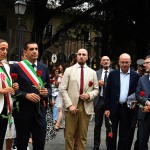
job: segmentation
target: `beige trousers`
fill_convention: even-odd
[[[86,149],[87,137],[88,127],[91,115],[87,115],[84,108],[84,102],[81,100],[79,100],[78,107],[76,107],[80,110],[75,114],[73,114],[68,111],[65,112],[65,144],[66,150],[74,150],[74,141],[75,133],[76,131],[78,136],[77,141],[77,149],[80,150],[84,150]]]

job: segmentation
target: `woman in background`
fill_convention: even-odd
[[[58,117],[57,121],[55,125],[55,129],[64,128],[64,127],[63,123],[60,127],[60,122],[62,121],[63,111],[63,101],[62,96],[60,92],[58,92],[58,95],[56,101],[56,106],[58,109]],[[66,64],[62,64],[64,65],[59,65],[59,67],[58,67],[60,71],[60,74],[58,76],[59,90],[61,86],[61,82],[63,74],[67,66]]]
[[[54,67],[52,71],[52,73],[50,79],[51,86],[52,90],[52,103],[54,104],[53,109],[53,117],[54,123],[56,123],[58,118],[58,110],[56,106],[56,99],[58,95],[58,88],[59,84],[58,81],[58,77],[59,69],[56,67]]]

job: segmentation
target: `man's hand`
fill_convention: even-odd
[[[108,110],[107,109],[104,113],[105,116],[108,117],[110,116],[110,111]]]
[[[12,84],[12,87],[15,91],[19,89],[19,84],[15,82],[15,83]]]
[[[70,107],[69,105],[69,110],[72,114],[76,114],[78,110],[75,106],[71,105]]]
[[[98,81],[98,85],[101,86],[105,85],[104,84],[104,79],[103,81],[102,79]]]
[[[48,92],[47,88],[42,88],[44,89],[38,89],[39,92],[41,96],[46,97],[48,94]]]
[[[88,93],[84,93],[86,94],[83,94],[79,96],[81,100],[86,100],[90,99],[90,95]]]
[[[143,111],[141,112],[150,112],[150,108],[148,106],[144,106],[141,110]]]
[[[150,110],[150,101],[147,100],[146,103],[146,107],[147,105]]]
[[[26,99],[35,103],[40,102],[40,96],[34,93],[29,93],[27,94],[26,95]]]

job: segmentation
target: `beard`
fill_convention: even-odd
[[[84,65],[86,63],[84,62],[78,62],[79,65]]]

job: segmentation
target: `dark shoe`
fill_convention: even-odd
[[[93,148],[93,150],[99,150],[99,148]]]

